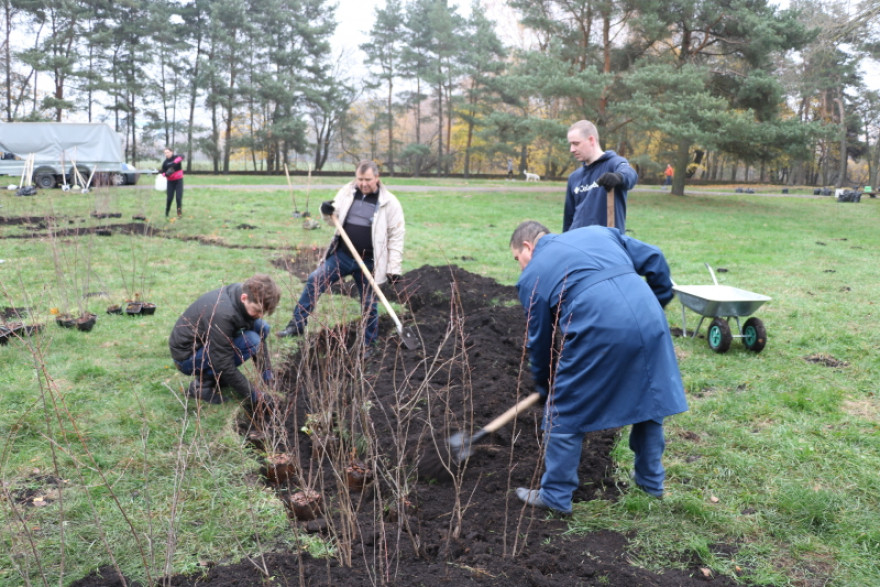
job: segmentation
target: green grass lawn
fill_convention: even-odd
[[[189,176],[182,220],[165,221],[163,194],[139,187],[66,194],[58,190],[24,198],[0,192],[0,218],[32,216],[63,229],[125,222],[142,213],[163,236],[91,235],[51,237],[33,225],[0,224],[0,306],[29,307],[28,321],[46,324],[42,334],[0,347],[0,383],[4,405],[0,413],[0,585],[68,583],[101,566],[116,564],[138,581],[195,570],[207,561],[231,561],[303,540],[291,529],[281,504],[258,480],[259,459],[237,433],[238,408],[226,405],[184,410],[181,393],[189,381],[172,368],[166,338],[179,313],[201,293],[260,271],[274,275],[284,290],[280,310],[269,320],[276,330],[285,324],[302,284],[271,264],[301,246],[324,247],[331,229],[303,230],[285,186],[285,178]],[[746,584],[880,586],[880,499],[876,490],[880,456],[876,303],[880,303],[880,287],[873,268],[880,243],[878,200],[841,204],[830,198],[765,197],[724,192],[678,197],[649,188],[631,193],[627,223],[630,234],[664,249],[678,284],[711,284],[705,262],[716,269],[719,282],[772,297],[756,314],[767,326],[768,344],[761,354],[750,353],[737,339],[726,354],[713,354],[703,338],[675,338],[691,410],[667,421],[668,494],[662,502],[629,492],[617,502],[590,502],[577,505],[572,529],[635,531],[631,560],[660,569],[671,559],[696,559],[714,573],[738,577]],[[506,246],[512,229],[527,217],[560,229],[564,184],[557,192],[469,191],[470,186],[512,186],[502,181],[388,179],[388,184],[457,187],[452,191],[399,191],[407,220],[404,269],[451,263],[512,285],[520,273]],[[56,327],[51,309],[96,312],[99,322],[89,334]],[[159,305],[155,317],[108,316],[103,309],[137,294]],[[308,195],[313,213],[343,182],[337,178],[314,178]],[[628,476],[632,457],[624,443],[615,452],[621,480]],[[666,308],[671,327],[682,327],[681,305],[675,300]],[[282,360],[295,342],[272,346],[276,360]],[[120,213],[122,218],[94,219],[93,211]],[[699,316],[686,311],[687,328],[695,327]],[[301,188],[294,193],[302,210],[307,193]]]

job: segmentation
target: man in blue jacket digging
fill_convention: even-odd
[[[665,473],[661,459],[665,447],[663,418],[688,410],[669,328],[663,308],[673,297],[669,267],[660,249],[622,234],[618,229],[592,226],[554,235],[537,221],[525,221],[513,233],[509,247],[523,271],[516,287],[527,316],[529,353],[536,389],[544,402],[545,469],[539,489],[517,488],[517,496],[528,504],[566,514],[572,511],[572,496],[579,483],[577,472],[585,432],[632,425],[628,444],[635,454],[634,481],[642,490],[656,497],[663,497]]]
[[[581,120],[570,126],[567,136],[571,153],[583,165],[569,176],[566,193],[563,223],[563,232],[580,227],[595,225],[607,226],[607,197],[609,190],[614,190],[615,227],[625,234],[626,207],[628,191],[634,187],[638,179],[637,173],[630,165],[627,160],[613,151],[604,151],[599,144],[599,136],[595,125],[587,120]]]

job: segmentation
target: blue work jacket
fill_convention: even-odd
[[[541,237],[517,284],[519,298],[526,312],[531,366],[537,391],[549,394],[542,427],[564,433],[584,432],[617,427],[668,416],[688,410],[675,353],[663,307],[673,296],[668,264],[659,248],[621,234],[617,229],[594,226]],[[554,333],[560,345],[554,348]]]

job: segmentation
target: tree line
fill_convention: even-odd
[[[230,171],[232,156],[245,157],[249,168],[276,172],[300,154],[318,171],[330,162],[368,157],[381,162],[384,173],[439,174],[503,173],[510,158],[519,169],[559,178],[574,168],[565,137],[569,123],[584,118],[596,122],[603,145],[629,158],[644,178],[659,177],[668,162],[675,167],[673,193],[682,193],[688,176],[715,181],[759,180],[785,184],[838,185],[880,182],[880,95],[866,86],[861,60],[880,57],[879,8],[867,0],[857,8],[814,0],[795,0],[784,10],[763,0],[506,0],[518,18],[521,43],[503,42],[479,0],[465,17],[445,0],[386,0],[376,10],[356,78],[329,45],[337,20],[329,0],[125,0],[3,0],[3,109],[6,120],[65,120],[74,115],[106,120],[124,135],[130,160],[153,156],[156,143],[184,148],[191,166],[193,151],[207,155],[215,172]]]

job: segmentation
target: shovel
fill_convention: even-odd
[[[300,218],[302,215],[298,210],[294,193],[293,187],[290,179],[288,167],[285,162],[284,168],[287,180],[288,187],[292,198],[294,208],[293,217],[296,218]]]
[[[405,329],[385,296],[375,281],[371,273],[367,268],[354,246],[349,237],[344,230],[336,214],[330,216],[332,224],[335,226],[352,256],[356,261],[372,287],[394,322],[398,333],[406,347],[411,350],[418,349],[420,345],[418,339],[415,335],[409,328]]]
[[[610,188],[612,189],[607,190],[607,226],[612,228],[616,226],[615,217],[615,192],[614,188]]]
[[[510,422],[522,411],[536,404],[540,398],[539,393],[535,392],[526,397],[471,436],[465,437],[464,432],[459,432],[449,437],[447,441],[448,453],[441,455],[434,451],[424,455],[418,466],[418,477],[427,480],[447,480],[450,476],[450,466],[456,466],[467,460],[473,453],[473,445]],[[444,457],[448,457],[449,462],[445,462]]]
[[[503,413],[470,437],[465,438],[463,433],[459,432],[450,437],[448,441],[451,456],[456,463],[462,462],[471,456],[473,452],[473,445],[510,422],[522,411],[536,404],[540,398],[540,394],[534,392],[526,397]]]
[[[68,185],[67,178],[68,175],[65,166],[64,151],[62,151],[61,156],[61,167],[62,175],[61,173],[63,183],[62,187],[62,191],[66,192],[70,191],[70,186]]]
[[[311,181],[312,167],[310,162],[308,168],[306,195],[305,210],[302,214],[302,217],[309,218],[311,215],[309,211],[309,205],[310,195]]]

